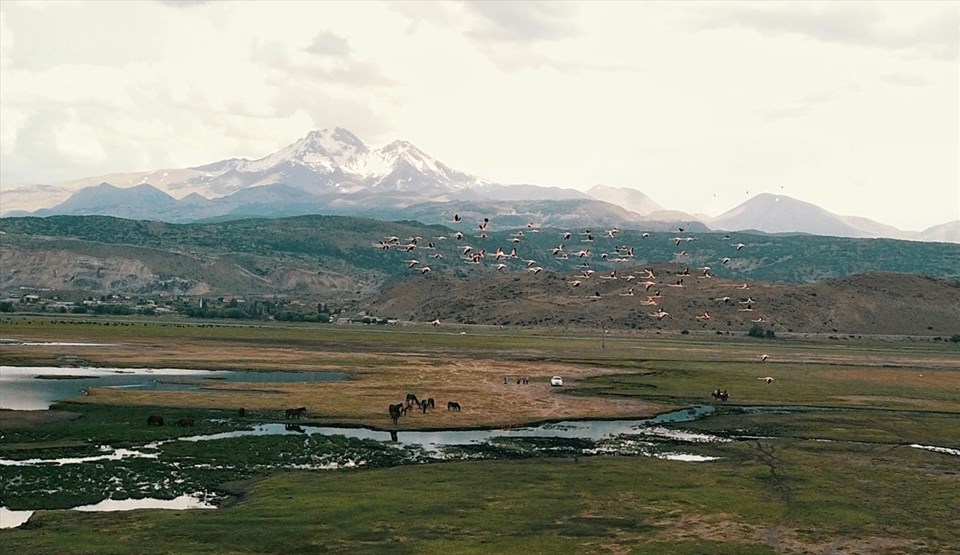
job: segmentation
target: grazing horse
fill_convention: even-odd
[[[412,404],[416,404],[419,406],[420,402],[415,394],[411,393],[407,393],[409,394],[406,394],[406,402],[408,405]]]
[[[294,418],[298,419],[305,415],[307,410],[306,407],[301,407],[297,408],[290,408],[286,409],[285,413],[286,419]]]
[[[189,418],[185,417],[178,420],[177,419],[176,425],[180,427],[194,426],[195,422],[194,418]]]
[[[244,417],[246,413],[246,412],[245,408],[240,408],[238,412],[238,413],[240,417]]]
[[[435,402],[433,398],[428,398],[427,401],[426,401],[430,409],[431,408],[435,408]]]
[[[150,425],[163,426],[164,424],[164,420],[162,416],[158,415],[150,415],[147,420],[147,425],[150,426]]]
[[[422,413],[426,413],[429,406],[428,400],[424,400],[420,402],[420,407],[422,411]]]
[[[450,401],[447,405],[448,410],[458,411],[458,413],[461,409],[461,405],[458,402]]]
[[[388,411],[393,421],[393,424],[396,425],[402,413],[404,406],[402,402],[397,404],[389,404]]]

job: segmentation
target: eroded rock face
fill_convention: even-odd
[[[62,250],[31,250],[5,246],[0,249],[0,287],[7,289],[20,287],[43,288],[58,290],[84,290],[93,292],[143,294],[167,293],[181,295],[196,295],[209,293],[212,287],[202,281],[174,275],[158,275],[142,260],[120,256],[94,256]]]

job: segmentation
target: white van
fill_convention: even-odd
[[[561,386],[563,385],[563,381],[562,377],[558,376],[553,376],[550,381],[551,386]]]

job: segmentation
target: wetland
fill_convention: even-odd
[[[1,348],[3,366],[59,367],[67,377],[81,374],[63,362],[82,359],[82,368],[142,371],[159,366],[202,372],[244,370],[243,375],[315,373],[339,378],[264,382],[202,379],[182,389],[87,386],[87,395],[54,398],[51,410],[0,411],[0,520],[14,523],[15,511],[34,511],[27,521],[0,532],[0,542],[35,553],[152,552],[271,553],[289,550],[375,552],[649,552],[788,553],[841,551],[853,553],[944,553],[960,543],[955,507],[960,499],[960,353],[954,345],[783,341],[761,343],[742,339],[608,335],[603,342],[573,333],[467,327],[450,331],[292,326],[230,328],[60,326],[32,321],[0,320],[0,336],[36,345]],[[220,510],[148,510],[85,512],[64,509],[104,504],[188,499]],[[437,399],[437,409],[408,413],[394,427],[385,408],[410,392]],[[307,406],[304,419],[286,420],[285,407]],[[715,403],[709,393],[719,387],[731,391],[727,403]],[[167,426],[147,426],[148,415],[163,415]],[[257,525],[270,522],[269,538],[253,533]],[[548,385],[552,375],[564,376],[563,388]],[[461,403],[462,412],[445,410],[448,399]],[[194,426],[171,425],[182,418],[194,419]],[[761,347],[771,360],[757,362]],[[756,378],[775,374],[771,385]]]

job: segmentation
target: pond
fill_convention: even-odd
[[[347,379],[347,374],[338,372],[298,372],[226,370],[220,371],[161,368],[121,368],[0,366],[0,409],[25,410],[46,410],[57,401],[83,395],[86,388],[95,387],[131,388],[161,391],[165,390],[184,391],[205,389],[210,392],[216,392],[221,390],[206,387],[214,383],[233,382],[260,383],[283,383],[340,380]]]

